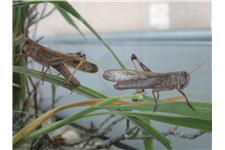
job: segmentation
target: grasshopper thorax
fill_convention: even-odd
[[[178,81],[178,85],[179,89],[183,89],[187,87],[189,85],[190,79],[190,74],[188,72],[184,71],[180,71],[180,73],[179,71],[177,77]]]

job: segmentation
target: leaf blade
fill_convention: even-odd
[[[107,96],[93,89],[83,85],[79,86],[81,87],[76,88],[71,84],[69,83],[67,84],[65,79],[56,76],[51,74],[46,73],[43,79],[44,80],[50,82],[50,83],[58,85],[64,87],[77,93],[88,97],[95,98],[106,98]],[[26,68],[26,67],[17,66],[13,66],[13,72],[14,72],[30,76],[40,79],[42,79],[42,77],[43,73],[39,71],[34,70]]]
[[[172,124],[181,126],[191,128],[198,129],[210,132],[212,131],[212,122],[208,120],[200,119],[185,117],[175,116],[160,114],[155,114],[151,112],[119,112],[116,114],[122,114],[128,116],[133,116],[142,117],[148,119],[162,122]]]
[[[71,17],[69,15],[64,9],[62,9],[56,5],[55,6],[66,21],[72,26],[77,29],[80,34],[86,39],[85,35],[84,35],[80,29],[75,23]]]
[[[145,132],[151,135],[155,138],[168,149],[172,149],[172,147],[170,141],[161,133],[150,124],[145,120],[140,118],[134,117],[132,117],[131,121],[141,129]]]
[[[50,2],[52,3],[56,6],[66,11],[72,15],[80,21],[95,35],[100,41],[109,51],[113,56],[117,62],[120,66],[120,67],[124,69],[126,68],[122,63],[115,53],[114,52],[108,45],[101,37],[92,27],[79,13],[76,9],[71,6],[68,2],[64,1],[54,1]]]

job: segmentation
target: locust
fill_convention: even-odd
[[[98,66],[93,63],[86,61],[86,56],[80,52],[74,53],[63,53],[43,46],[32,40],[28,38],[23,41],[20,47],[20,52],[19,56],[26,57],[30,57],[37,62],[43,66],[42,69],[43,74],[42,79],[47,71],[48,71],[50,67],[52,67],[58,71],[66,80],[66,84],[68,82],[72,83],[75,87],[77,87],[81,85],[79,81],[72,75],[76,72],[71,73],[67,66],[69,66],[82,71],[90,73],[94,73],[98,71]]]
[[[196,109],[192,106],[187,97],[183,91],[189,84],[190,82],[190,74],[186,71],[168,72],[164,73],[158,72],[154,72],[152,71],[139,60],[135,54],[131,54],[131,59],[135,68],[135,70],[121,69],[112,69],[106,70],[103,74],[103,78],[109,81],[115,82],[117,83],[113,85],[115,89],[119,90],[134,89],[152,89],[152,92],[153,98],[155,102],[154,109],[154,113],[158,107],[158,105],[157,101],[159,98],[159,92],[163,91],[176,90],[181,94],[183,95],[185,99],[188,106],[193,110],[195,110]],[[142,71],[139,70],[141,69]]]

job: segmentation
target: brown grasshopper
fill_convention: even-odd
[[[183,89],[187,87],[190,82],[190,74],[186,71],[169,72],[165,73],[161,73],[153,72],[140,61],[139,60],[134,54],[132,54],[131,59],[136,69],[140,68],[144,71],[131,70],[119,69],[114,69],[106,70],[103,75],[103,78],[110,81],[117,82],[115,83],[117,84],[113,85],[115,89],[121,90],[130,89],[152,89],[152,92],[155,103],[154,110],[155,112],[158,106],[157,101],[158,98],[159,100],[159,92],[162,91],[172,90],[176,90],[184,96],[189,107],[193,110],[195,110],[195,109],[189,102],[187,97],[183,91]]]
[[[70,66],[85,72],[94,73],[98,71],[98,67],[94,64],[85,60],[86,59],[85,55],[80,53],[81,52],[75,53],[62,53],[43,46],[34,41],[30,39],[26,39],[21,45],[20,50],[20,56],[29,57],[30,57],[37,62],[42,65],[43,65],[42,70],[43,74],[42,79],[43,79],[44,74],[49,70],[50,66],[57,70],[60,74],[64,76],[67,81],[66,82],[70,81],[75,87],[80,86],[80,82],[76,79],[67,67],[66,65]],[[47,68],[44,72],[44,67],[48,67]]]

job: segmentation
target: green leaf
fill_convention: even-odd
[[[143,111],[137,112],[131,112],[125,111],[127,112],[116,112],[116,114],[121,114],[127,116],[131,116],[142,117],[148,119],[162,122],[176,125],[191,128],[198,129],[211,132],[212,130],[212,122],[208,120],[192,118],[187,117],[175,116],[160,114],[155,114],[157,113]]]
[[[151,138],[152,139],[148,138],[150,139],[143,139],[143,143],[144,143],[145,150],[153,150],[153,139]],[[150,134],[146,133],[148,132],[142,131],[142,135],[144,136],[148,136]],[[152,123],[148,120],[146,118],[145,121],[149,123],[150,124]]]
[[[66,11],[63,9],[62,9],[56,5],[55,5],[58,10],[67,22],[78,30],[79,33],[86,39],[85,35],[84,35],[77,25],[75,23],[72,18],[71,18],[67,12],[68,11]]]
[[[14,38],[13,41],[13,46],[18,46],[24,41],[25,37],[25,36],[26,35],[23,34],[19,35],[19,36]]]
[[[197,110],[195,111],[191,110],[187,105],[186,102],[173,102],[171,103],[165,103],[160,105],[159,111],[162,112],[174,114],[187,116],[189,117],[203,119],[208,120],[212,120],[212,107],[211,103],[207,102],[191,102],[194,107]]]
[[[79,20],[80,21],[95,35],[101,42],[110,52],[116,60],[120,66],[120,67],[125,69],[126,68],[119,59],[114,52],[108,45],[100,36],[91,26],[79,13],[76,9],[71,6],[68,2],[64,1],[52,1],[50,2],[54,4],[54,5],[62,10],[63,10],[69,13]]]
[[[212,121],[210,120],[199,119],[187,117],[180,116],[176,116],[160,114],[151,114],[151,112],[136,112],[126,111],[114,112],[110,111],[112,112],[95,113],[85,116],[86,117],[92,117],[102,115],[115,114],[120,115],[124,115],[129,117],[130,116],[134,116],[151,120],[153,120],[165,123],[181,126],[190,128],[203,130],[209,132],[213,131],[212,130]]]
[[[47,81],[53,84],[55,84],[66,88],[77,93],[88,97],[95,98],[105,98],[107,97],[103,94],[93,89],[83,85],[79,86],[81,87],[76,88],[71,84],[70,83],[66,83],[66,80],[63,78],[50,74],[46,73],[43,79],[45,81]],[[30,76],[40,79],[42,78],[43,74],[43,73],[38,71],[26,68],[27,67],[14,66],[13,69],[14,72]]]
[[[135,124],[143,131],[151,135],[161,143],[168,149],[172,149],[172,147],[170,141],[161,133],[156,129],[147,121],[143,119],[135,117],[131,117],[131,121]]]
[[[119,97],[110,97],[105,99],[101,102],[92,107],[90,107],[76,114],[65,118],[65,119],[55,122],[40,129],[31,133],[22,140],[26,140],[36,138],[42,135],[46,134],[59,128],[63,126],[79,119],[82,119],[83,116],[94,111],[98,110],[100,108],[97,106],[103,106],[108,104],[114,101],[119,99]]]
[[[113,97],[109,98],[95,105],[97,106],[94,107],[97,107],[104,106],[112,102],[113,101],[118,100],[120,98],[118,97]]]
[[[84,117],[84,115],[94,111],[98,108],[95,107],[92,107],[88,108],[74,115],[67,117],[64,119],[53,123],[41,128],[42,129],[39,129],[31,133],[21,140],[23,141],[30,140],[34,138],[36,138],[42,135],[46,134],[59,128],[65,125],[82,118],[83,115]]]
[[[174,102],[170,103],[161,103],[158,110],[154,114],[153,110],[152,105],[147,103],[135,105],[115,106],[102,106],[101,108],[113,111],[115,112],[108,112],[111,114],[125,115],[129,117],[132,116],[147,118],[148,119],[162,122],[181,126],[191,128],[203,130],[211,132],[212,129],[211,104],[206,102],[205,103],[201,102],[192,102],[196,109],[196,111],[191,110],[186,104],[185,102]],[[108,113],[103,113],[104,116]],[[163,114],[161,113],[159,112],[163,112]]]
[[[144,147],[145,145],[145,150],[153,150],[153,140],[151,139],[143,139]],[[148,135],[147,132],[142,131],[142,135]]]
[[[184,116],[192,118],[208,120],[212,120],[212,115],[211,104],[207,102],[192,102],[192,105],[195,107],[196,111],[194,111],[187,106],[186,102],[178,102],[162,103],[163,102],[159,103],[159,107],[156,112],[156,113],[161,112],[171,114]],[[104,106],[105,109],[118,110],[127,110],[131,109],[145,111],[153,111],[153,104],[151,103],[146,103],[142,104],[132,105],[114,106]]]
[[[34,4],[42,3],[46,3],[49,1],[44,1],[30,0],[25,0],[21,1],[13,1],[13,8],[24,7]]]
[[[27,18],[28,17],[27,14],[29,7],[27,6],[28,7],[19,8],[15,8],[13,7],[13,47],[13,63],[15,63],[17,59],[17,57],[19,53],[19,43],[21,39],[21,38],[25,33],[27,29],[26,28],[25,21]],[[22,75],[14,73],[13,74],[13,83],[19,85],[19,88],[17,88],[13,87],[13,108],[16,109],[21,109],[23,106],[25,99],[26,95],[27,83],[26,78]],[[24,59],[16,62],[21,66],[26,66],[26,60]]]

